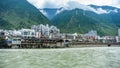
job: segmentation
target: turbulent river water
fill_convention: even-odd
[[[0,49],[0,68],[120,68],[120,47],[88,47],[90,48],[86,47],[88,48],[73,48],[57,49]]]

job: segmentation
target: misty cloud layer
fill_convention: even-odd
[[[61,10],[58,10],[56,14],[64,10],[71,10],[77,8],[82,9],[86,11],[92,11],[98,14],[100,14],[107,13],[105,14],[112,12],[118,12],[117,9],[113,10],[105,10],[101,8],[95,9],[93,7],[87,6],[91,4],[98,5],[103,6],[101,5],[106,5],[115,7],[120,8],[120,4],[119,6],[120,2],[120,0],[27,0],[38,8],[56,8],[65,7]],[[42,13],[46,15],[46,14],[43,10]]]
[[[29,2],[33,4],[38,8],[49,8],[62,7],[66,6],[68,2],[73,1],[77,2],[78,3],[86,5],[90,5],[91,4],[100,6],[105,5],[116,7],[120,8],[120,0],[28,0]]]

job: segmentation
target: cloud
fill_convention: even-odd
[[[40,10],[40,12],[44,14],[46,16],[48,16],[47,12],[43,11],[45,10]]]
[[[44,3],[46,2],[43,0],[26,0],[29,2],[35,6],[35,7],[39,8],[44,7],[43,4]]]
[[[86,5],[81,4],[75,1],[71,1],[66,4],[68,5],[64,7],[67,9],[71,9],[69,10],[73,9],[78,8],[85,10],[92,10],[92,8]]]
[[[64,7],[64,5],[70,0],[26,0],[38,8],[53,8]]]
[[[38,8],[56,8],[65,7],[61,10],[58,10],[56,14],[59,13],[64,10],[71,10],[77,8],[82,9],[86,11],[92,11],[98,14],[108,13],[113,12],[117,12],[117,10],[105,10],[101,8],[95,9],[87,5],[93,4],[94,5],[100,5],[98,6],[106,5],[120,8],[120,4],[119,6],[120,2],[120,0],[27,0]],[[47,13],[42,11],[41,12],[46,15],[47,15]]]
[[[55,8],[56,8],[56,5],[54,3],[50,2],[45,2],[43,6],[46,8],[52,8],[50,7]]]
[[[53,8],[58,7],[62,7],[66,6],[68,2],[73,1],[86,5],[90,5],[91,4],[100,6],[105,5],[116,7],[120,8],[120,0],[28,0],[29,2],[33,4],[38,8],[43,8],[47,7],[51,8],[55,7]],[[47,6],[47,4],[48,4],[48,5]]]
[[[101,8],[99,8],[94,11],[98,14],[105,14],[110,13],[108,11]]]
[[[117,12],[116,8],[115,10],[105,10],[101,8],[94,9],[93,7],[86,5],[80,4],[79,2],[71,1],[67,3],[67,6],[65,6],[64,10],[71,10],[77,8],[87,11],[92,11],[98,14],[106,14],[112,12]],[[59,12],[60,12],[60,11],[59,10]]]
[[[57,10],[56,14],[57,14],[63,11],[64,10],[66,9],[62,8],[59,10]]]

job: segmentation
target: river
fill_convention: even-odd
[[[0,68],[120,68],[120,47],[87,47],[85,48],[71,48],[55,49],[0,49]]]

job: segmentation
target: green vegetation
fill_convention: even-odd
[[[62,32],[71,33],[77,32],[80,33],[86,33],[91,30],[97,30],[99,35],[116,35],[117,33],[117,29],[118,27],[112,23],[106,22],[108,21],[102,20],[105,19],[100,17],[103,17],[99,15],[89,11],[85,11],[85,13],[83,10],[77,9],[73,9],[75,10],[66,10],[60,13],[53,18],[52,21],[54,25],[58,26],[58,28],[60,28]]]
[[[43,14],[39,12],[39,10],[25,0],[0,0],[0,29],[15,29],[24,28],[28,28],[32,25],[43,24],[49,23],[50,22]]]

